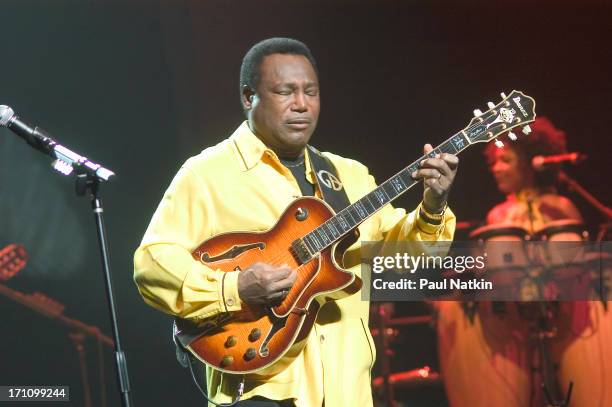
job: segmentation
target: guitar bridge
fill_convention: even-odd
[[[294,256],[299,264],[305,264],[313,258],[313,254],[311,254],[303,239],[298,239],[293,241],[291,245],[291,251]]]

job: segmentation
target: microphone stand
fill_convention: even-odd
[[[106,234],[103,217],[103,208],[101,199],[99,196],[99,179],[93,172],[82,172],[77,175],[76,182],[76,192],[77,196],[83,196],[88,192],[91,201],[91,205],[94,215],[101,258],[104,274],[106,292],[111,320],[111,324],[115,348],[115,360],[117,367],[118,378],[122,399],[122,405],[128,407],[132,405],[128,372],[127,361],[121,345],[118,323],[118,319],[114,296]]]
[[[115,359],[123,406],[128,407],[132,406],[126,357],[121,346],[111,274],[106,235],[103,218],[103,208],[99,193],[100,182],[107,181],[116,175],[115,173],[58,143],[48,134],[38,126],[32,127],[21,121],[10,107],[2,105],[0,109],[0,125],[7,127],[24,140],[35,149],[54,158],[53,168],[65,175],[76,173],[76,196],[83,196],[88,193],[91,200],[91,205],[94,215],[100,252],[104,275],[106,292],[111,320],[111,324],[115,348]]]
[[[567,173],[562,170],[559,170],[558,177],[559,181],[567,185],[569,189],[577,193],[581,196],[598,211],[603,214],[607,221],[612,220],[612,208],[607,207],[603,204],[583,187],[574,179],[570,177]]]

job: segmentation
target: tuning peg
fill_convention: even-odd
[[[500,140],[498,138],[495,142],[496,147],[498,148],[502,148],[504,147],[504,143]]]
[[[475,117],[480,117],[478,116],[482,115],[482,111],[479,109],[474,109],[473,113]]]
[[[513,141],[516,141],[518,137],[517,138],[516,134],[510,131],[509,133],[508,131],[508,138]]]
[[[495,104],[494,103],[489,101],[487,104],[487,106],[491,109],[495,108]]]
[[[525,125],[524,127],[523,125],[522,131],[525,135],[529,135],[531,132],[532,131],[529,125]]]
[[[503,99],[506,99],[507,96],[506,95],[504,92],[501,92],[500,94]]]

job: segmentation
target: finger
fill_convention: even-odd
[[[416,171],[412,173],[413,178],[418,179],[422,179],[426,180],[429,179],[433,179],[437,180],[441,178],[443,174],[438,170],[434,168],[423,168],[421,169]]]
[[[269,303],[279,303],[286,298],[287,294],[288,294],[288,290],[286,291],[281,291],[272,293],[267,296],[267,299]]]
[[[459,158],[455,155],[446,153],[443,153],[440,158],[445,161],[445,162],[451,170],[455,170],[457,167],[459,162]]]
[[[444,175],[451,175],[452,171],[445,160],[441,159],[433,158],[427,158],[429,159],[422,160],[420,164],[422,168],[434,168]]]
[[[297,278],[297,270],[293,270],[286,278],[276,281],[272,282],[269,286],[269,291],[273,292],[277,292],[285,290],[289,291],[294,284]]]
[[[425,143],[423,150],[425,155],[426,154],[427,154],[433,150],[433,148],[431,144],[427,143],[426,145]]]
[[[288,265],[284,264],[280,266],[279,267],[270,265],[270,268],[266,271],[271,274],[270,275],[270,279],[273,281],[281,281],[285,279],[291,274],[293,270],[288,266]]]

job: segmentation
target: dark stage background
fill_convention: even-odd
[[[366,163],[380,181],[420,155],[423,142],[438,143],[467,124],[475,107],[486,111],[486,101],[499,101],[499,91],[521,90],[537,99],[537,112],[567,131],[570,150],[586,152],[590,160],[569,172],[608,205],[611,200],[609,183],[610,165],[610,34],[611,9],[602,3],[488,2],[449,6],[427,2],[273,2],[224,4],[220,2],[119,2],[55,0],[51,1],[3,1],[0,5],[0,104],[9,104],[25,119],[42,126],[60,141],[116,171],[116,181],[102,188],[121,328],[136,405],[204,405],[187,372],[175,362],[168,317],[144,305],[132,281],[132,255],[166,186],[184,159],[228,136],[243,119],[238,97],[238,74],[242,56],[253,43],[270,36],[291,36],[307,42],[318,61],[322,91],[322,113],[313,145]],[[110,336],[106,302],[94,226],[87,199],[74,197],[72,179],[53,174],[47,158],[35,152],[6,129],[0,130],[0,247],[13,241],[25,244],[31,257],[28,267],[6,285],[26,292],[41,291],[67,305],[64,314],[98,326]],[[63,327],[2,297],[0,301],[0,384],[70,384],[74,405],[83,405],[77,357]],[[465,151],[450,202],[460,220],[482,220],[488,208],[504,198],[496,192],[479,147]],[[404,370],[428,363],[435,365],[434,333],[425,326],[406,333],[394,368]],[[109,406],[119,405],[112,352],[106,348],[103,354]],[[97,344],[87,341],[88,364],[95,405],[99,405]],[[570,193],[592,228],[602,219],[578,197]],[[398,205],[412,208],[420,201],[420,187],[403,197]],[[412,406],[440,405],[427,394]],[[403,307],[406,312],[418,312],[419,304]]]

